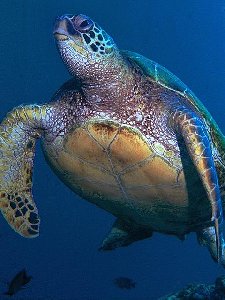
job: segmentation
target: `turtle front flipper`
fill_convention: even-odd
[[[107,236],[103,241],[101,246],[98,250],[113,250],[119,247],[123,247],[127,246],[136,241],[144,239],[152,236],[152,231],[146,229],[134,224],[132,221],[132,223],[119,219],[117,219],[113,225],[111,230]]]
[[[35,145],[36,139],[40,137],[44,126],[44,121],[47,111],[45,106],[31,105],[27,106],[21,106],[15,109],[7,115],[0,125],[0,209],[3,215],[11,227],[22,236],[27,237],[35,237],[39,235],[39,226],[40,222],[37,209],[32,196],[32,173]]]
[[[199,116],[187,109],[182,107],[179,107],[173,116],[174,123],[177,133],[181,135],[185,143],[187,149],[192,160],[194,164],[205,189],[209,200],[211,204],[212,214],[212,221],[214,225],[215,231],[216,251],[217,249],[216,257],[218,263],[223,255],[224,240],[223,239],[223,230],[222,226],[223,220],[223,216],[222,205],[218,180],[217,174],[212,154],[211,147],[211,140],[209,134],[208,134],[204,124]]]

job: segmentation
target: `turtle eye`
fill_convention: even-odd
[[[83,33],[87,32],[92,29],[92,28],[94,24],[92,20],[86,16],[84,15],[78,15],[73,17],[72,21],[76,29],[77,30]]]

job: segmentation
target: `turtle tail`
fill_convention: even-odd
[[[7,115],[0,125],[0,209],[3,215],[11,227],[22,236],[27,237],[35,237],[39,235],[39,227],[40,221],[35,203],[34,204],[32,193],[32,176],[34,153],[36,140],[40,137],[43,129],[43,121],[46,114],[46,110],[45,106],[31,105],[26,106],[21,106],[14,109],[9,113]]]

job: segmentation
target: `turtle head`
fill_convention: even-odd
[[[72,75],[82,79],[87,77],[92,74],[103,73],[105,65],[109,65],[111,58],[115,56],[119,52],[113,40],[101,27],[88,17],[82,14],[76,15],[72,15],[66,14],[56,19],[53,32],[61,56]]]

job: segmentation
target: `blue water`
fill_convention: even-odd
[[[14,107],[22,103],[42,103],[48,101],[56,89],[70,77],[57,53],[52,35],[52,27],[55,16],[67,13],[83,13],[90,16],[111,34],[119,47],[141,53],[165,66],[183,80],[196,94],[209,109],[221,128],[225,132],[225,6],[224,0],[190,0],[186,1],[174,0],[116,0],[112,1],[90,0],[53,0],[44,1],[28,0],[1,0],[0,5],[0,88],[1,118]],[[189,235],[186,241],[182,242],[174,237],[156,234],[150,239],[138,242],[128,247],[101,254],[97,249],[113,223],[114,219],[111,215],[80,199],[64,186],[49,168],[38,145],[35,159],[34,180],[34,194],[41,218],[41,230],[40,237],[30,240],[24,239],[12,231],[1,216],[0,221],[0,294],[6,290],[5,281],[9,280],[25,266],[33,278],[28,287],[17,294],[13,299],[52,299],[101,300],[122,299],[153,300],[178,289],[191,282],[212,283],[219,274],[224,274],[224,269],[214,263],[206,249],[198,245],[194,234]],[[113,279],[120,276],[130,277],[137,283],[136,289],[122,291],[113,284]]]

